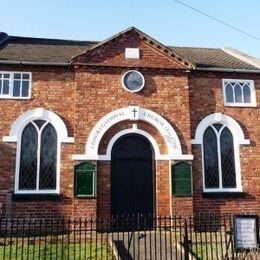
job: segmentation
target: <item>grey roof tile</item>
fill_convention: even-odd
[[[98,43],[97,42],[85,41],[72,41],[60,40],[46,39],[36,38],[14,37],[9,37],[2,45],[0,48],[0,60],[8,60],[34,62],[70,62],[71,57],[83,53],[87,49]]]
[[[204,48],[184,47],[171,47],[177,54],[195,64],[197,68],[202,68],[235,69],[255,70],[257,69],[256,67],[245,62],[225,52],[224,50],[216,48]]]
[[[66,63],[70,62],[71,58],[81,54],[98,44],[100,42],[90,41],[80,41],[62,40],[52,39],[36,38],[24,37],[8,36],[5,34],[1,33],[2,37],[2,43],[0,43],[0,61],[10,61],[37,62],[49,62]],[[248,70],[259,70],[258,68],[229,54],[222,49],[212,48],[177,47],[171,46],[172,51],[184,59],[187,60],[199,68],[235,69]]]

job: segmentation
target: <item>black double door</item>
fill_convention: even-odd
[[[153,215],[154,211],[154,175],[153,152],[149,141],[141,135],[132,134],[121,137],[114,145],[112,151],[111,177],[112,215]]]

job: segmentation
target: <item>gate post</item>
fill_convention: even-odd
[[[184,258],[185,260],[189,260],[189,248],[188,235],[188,231],[187,222],[185,219],[184,226]]]

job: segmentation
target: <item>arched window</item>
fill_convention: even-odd
[[[225,125],[218,123],[211,125],[205,130],[203,138],[204,176],[204,185],[205,189],[224,189],[235,188],[237,187],[236,176],[235,162],[234,147],[233,137],[231,131]]]
[[[68,132],[64,121],[56,114],[52,111],[41,108],[35,108],[24,113],[17,118],[12,125],[9,135],[3,137],[3,142],[13,142],[17,143],[16,156],[15,183],[15,194],[58,194],[60,191],[60,165],[61,143],[74,143],[74,138],[68,136]]]
[[[27,124],[23,130],[21,138],[20,160],[18,178],[18,190],[34,191],[38,192],[47,191],[56,191],[57,187],[57,148],[58,150],[57,133],[52,124],[45,120],[34,120]]]
[[[202,164],[203,186],[203,192],[242,192],[239,145],[249,145],[251,140],[245,139],[243,131],[238,122],[229,116],[221,113],[215,113],[205,117],[199,124],[196,130],[195,137],[191,144],[201,144],[202,154]]]

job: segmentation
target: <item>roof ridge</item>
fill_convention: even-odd
[[[180,63],[185,66],[190,68],[194,68],[195,66],[192,62],[182,57],[169,48],[165,45],[156,40],[152,37],[135,27],[133,26],[131,26],[120,32],[100,42],[93,46],[89,49],[85,51],[81,54],[73,56],[71,59],[71,61],[72,61],[78,57],[83,55],[103,45],[108,43],[108,42],[112,41],[118,37],[123,35],[131,31],[135,31],[138,35],[147,40],[154,45],[164,50],[164,52],[168,54],[169,56],[177,58]]]
[[[177,46],[167,45],[167,47],[172,48],[185,48],[189,49],[187,48],[192,49],[209,49],[214,50],[212,49],[217,50],[222,50],[222,48],[212,47],[199,47],[185,46]]]
[[[99,41],[81,40],[71,40],[63,39],[49,38],[37,37],[33,37],[15,36],[8,36],[8,39],[13,41],[18,40],[38,41],[47,42],[65,43],[79,44],[90,43],[96,44],[100,42]]]

